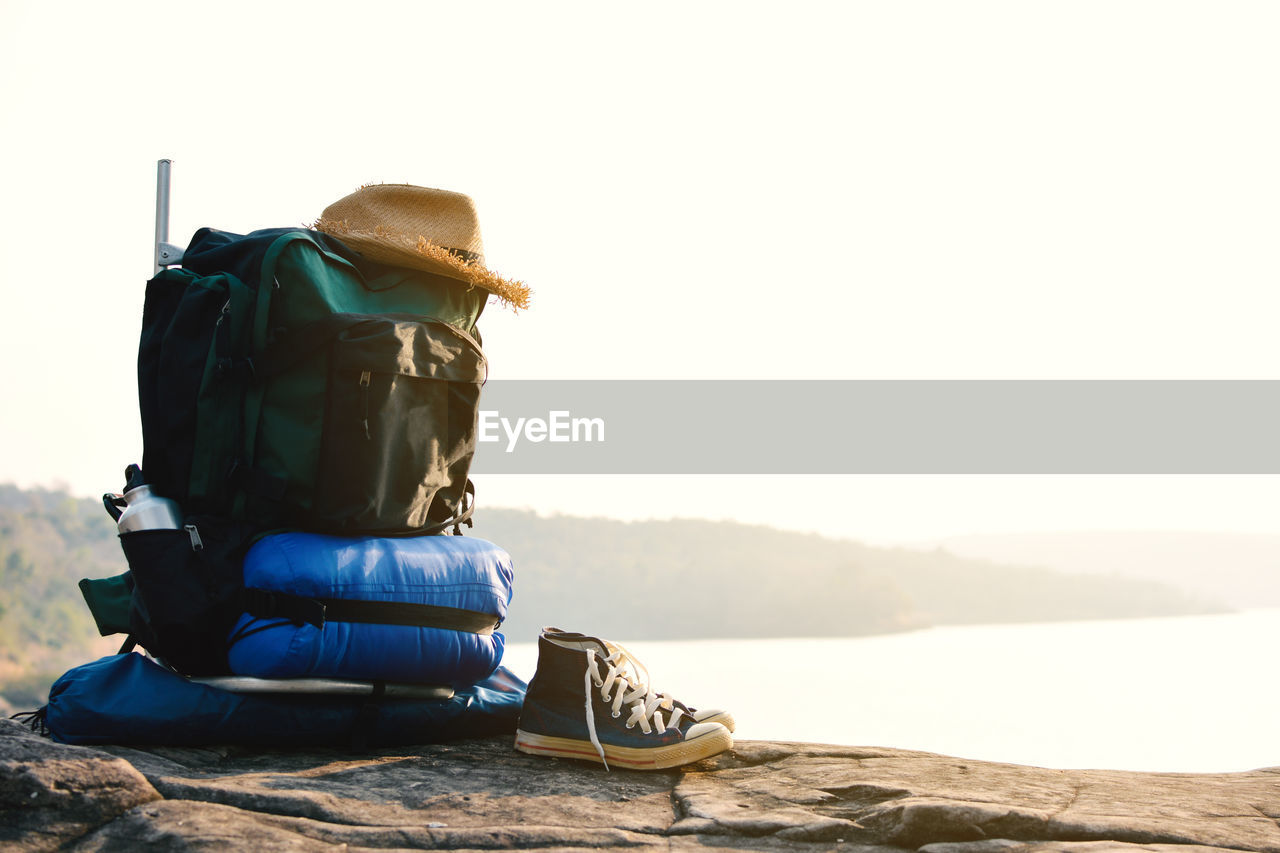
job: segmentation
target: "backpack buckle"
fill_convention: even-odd
[[[318,629],[322,629],[326,620],[326,606],[321,601],[285,593],[277,593],[257,588],[245,588],[243,592],[244,610],[251,615],[260,618],[284,618],[296,624],[307,623]]]

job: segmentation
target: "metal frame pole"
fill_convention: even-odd
[[[172,160],[166,159],[159,159],[157,165],[157,184],[154,259],[154,274],[158,274],[163,269],[162,258],[162,245],[168,242],[170,189],[170,173]]]

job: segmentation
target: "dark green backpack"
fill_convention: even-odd
[[[468,470],[475,447],[477,407],[487,367],[475,327],[488,293],[434,274],[371,263],[326,234],[299,228],[261,231],[242,236],[202,228],[184,252],[183,267],[164,270],[148,283],[139,353],[139,391],[144,443],[143,471],[156,493],[176,500],[186,515],[206,515],[246,522],[259,529],[284,527],[338,534],[410,535],[437,532],[466,521],[470,514]]]

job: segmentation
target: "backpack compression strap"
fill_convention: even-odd
[[[485,635],[492,634],[502,622],[496,615],[481,612],[435,605],[396,602],[325,598],[314,598],[248,587],[242,593],[244,610],[254,616],[265,618],[281,617],[297,623],[308,623],[321,629],[326,621],[398,625],[436,628]]]

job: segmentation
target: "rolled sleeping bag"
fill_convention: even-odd
[[[279,746],[293,745],[350,746],[360,741],[369,746],[437,742],[451,739],[514,732],[526,685],[503,667],[476,684],[461,688],[449,699],[403,699],[293,694],[233,693],[191,681],[138,654],[120,654],[71,669],[54,683],[42,718],[55,742],[75,744],[142,744],[184,746],[231,744]]]
[[[500,664],[506,639],[494,629],[505,618],[512,593],[513,575],[510,556],[500,547],[479,538],[456,536],[392,538],[371,537],[349,538],[293,532],[266,536],[251,547],[242,566],[249,608],[229,634],[228,661],[233,674],[263,678],[332,678],[456,685],[472,684],[489,676]],[[290,611],[296,603],[319,602],[312,611]]]

